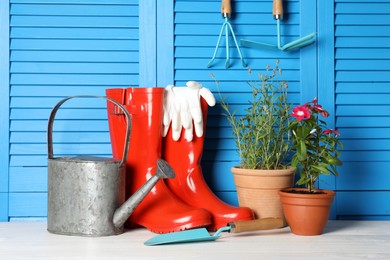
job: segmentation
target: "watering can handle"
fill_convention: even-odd
[[[279,19],[282,20],[283,18],[284,11],[283,10],[283,4],[282,0],[273,0],[273,15],[274,19],[279,20]]]
[[[124,149],[122,159],[120,165],[123,166],[127,158],[128,149],[130,144],[131,121],[131,116],[124,106],[118,102],[110,98],[104,96],[86,95],[79,95],[77,96],[70,96],[59,101],[54,108],[53,108],[49,117],[48,124],[47,134],[48,152],[48,159],[53,159],[53,145],[52,136],[53,124],[55,116],[58,110],[62,104],[71,99],[76,98],[101,98],[109,101],[113,103],[118,106],[122,110],[125,115],[127,123],[126,135],[125,138]]]
[[[231,0],[222,0],[221,11],[223,17],[226,18],[226,17],[230,18],[232,10],[231,7]]]

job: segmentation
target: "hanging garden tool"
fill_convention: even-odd
[[[314,32],[306,36],[291,42],[282,46],[281,43],[280,22],[283,18],[283,5],[282,0],[273,0],[273,16],[277,23],[277,46],[272,44],[265,43],[248,40],[242,39],[240,42],[242,46],[256,48],[267,48],[276,49],[284,51],[292,51],[309,45],[315,42],[315,37],[316,33]]]
[[[223,17],[225,21],[222,26],[220,32],[219,37],[217,41],[216,47],[212,58],[207,65],[208,68],[210,68],[212,64],[216,57],[217,52],[220,44],[223,32],[225,31],[226,49],[226,57],[225,68],[229,68],[230,66],[230,60],[229,39],[229,29],[231,33],[237,50],[241,60],[242,64],[243,67],[247,67],[247,66],[243,58],[232,27],[229,21],[229,19],[231,16],[231,1],[229,0],[222,0],[221,12]]]

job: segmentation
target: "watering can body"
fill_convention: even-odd
[[[116,227],[113,222],[113,218],[115,211],[125,202],[125,167],[120,165],[120,160],[108,158],[92,157],[61,157],[48,160],[48,231],[52,233],[68,235],[97,236],[104,236],[121,234],[123,231],[123,226]]]
[[[121,104],[112,99],[100,96],[73,96],[61,100],[53,109],[49,118],[47,135],[48,149],[48,213],[47,230],[52,233],[65,235],[86,236],[104,236],[115,235],[123,233],[123,224],[158,181],[162,178],[171,178],[175,176],[172,168],[162,159],[157,160],[156,173],[138,190],[129,198],[125,201],[125,180],[126,162],[130,140],[131,124],[131,116]],[[113,103],[121,109],[126,117],[127,126],[122,159],[88,156],[64,157],[54,157],[52,135],[54,118],[57,111],[64,102],[75,97],[103,98]]]

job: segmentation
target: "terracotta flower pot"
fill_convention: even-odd
[[[327,224],[330,212],[330,207],[334,200],[335,192],[330,190],[317,190],[322,193],[316,194],[310,194],[292,193],[291,190],[300,191],[305,191],[308,189],[299,189],[295,188],[293,189],[284,189],[279,192],[280,198],[283,205],[283,209],[287,222],[291,229],[292,233],[299,235],[310,236],[318,235],[322,234],[324,228]]]
[[[292,168],[277,170],[269,170],[247,169],[236,167],[232,167],[231,170],[234,176],[234,180],[237,191],[239,205],[251,208],[254,211],[256,218],[265,218],[267,217],[284,218],[282,206],[278,193],[280,189],[291,187],[293,186],[295,171],[296,173],[296,168]]]

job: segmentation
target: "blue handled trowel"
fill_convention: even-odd
[[[268,230],[281,228],[287,226],[283,219],[277,218],[264,218],[262,219],[253,220],[245,221],[237,221],[228,223],[228,225],[219,229],[212,235],[210,235],[206,228],[202,228],[183,231],[170,233],[166,234],[158,235],[146,241],[144,244],[148,246],[179,243],[202,242],[209,241],[213,241],[219,238],[222,232],[226,231],[233,233],[239,233],[248,231],[263,230]]]

